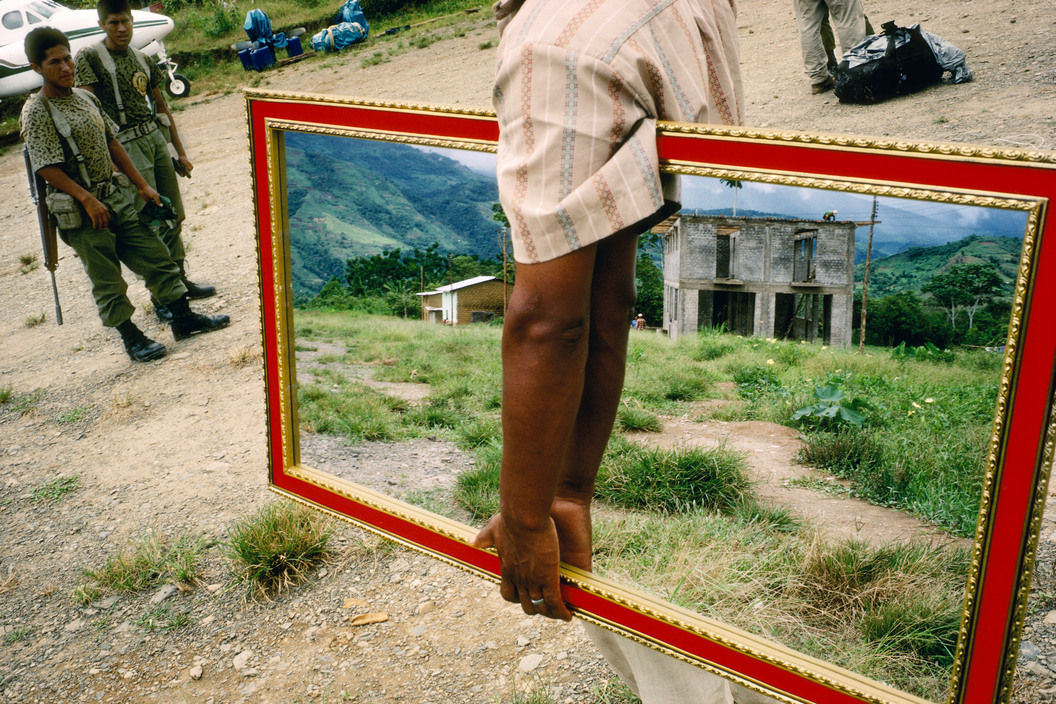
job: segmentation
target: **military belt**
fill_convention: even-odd
[[[157,122],[154,120],[140,124],[133,127],[127,128],[118,133],[117,138],[120,143],[124,144],[134,139],[151,133],[158,128]]]

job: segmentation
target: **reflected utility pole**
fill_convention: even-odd
[[[872,211],[870,222],[863,281],[859,352],[863,354],[866,334],[867,314],[867,294],[869,279],[871,256],[871,250],[877,213],[877,196],[874,195]]]

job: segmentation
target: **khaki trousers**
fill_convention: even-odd
[[[812,84],[823,83],[828,77],[828,57],[822,38],[822,27],[827,15],[831,15],[832,27],[839,39],[841,51],[837,58],[864,39],[866,35],[866,23],[864,11],[860,0],[793,0],[805,71]]]

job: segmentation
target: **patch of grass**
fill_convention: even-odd
[[[496,46],[497,42],[494,40],[489,40],[478,44],[478,50],[487,50],[492,48]]]
[[[24,275],[29,273],[39,268],[39,262],[36,254],[30,254],[26,255],[21,255],[19,258],[20,265],[19,270]]]
[[[136,625],[150,632],[159,631],[170,632],[185,627],[191,623],[190,613],[182,612],[173,612],[171,603],[167,602],[149,607],[135,622]]]
[[[43,389],[38,389],[31,392],[19,394],[14,394],[10,392],[10,387],[8,387],[7,399],[4,403],[10,411],[22,416],[35,411],[38,403],[43,397],[44,393]]]
[[[391,59],[386,53],[378,51],[380,52],[375,52],[370,56],[366,57],[361,60],[360,65],[362,68],[366,68],[377,65],[389,62]]]
[[[25,320],[25,326],[28,328],[32,328],[40,325],[45,322],[46,318],[46,313],[41,313],[40,315],[27,317]]]
[[[439,36],[429,34],[431,35],[423,35],[410,40],[410,45],[415,48],[420,49],[424,49],[440,40]]]
[[[927,661],[944,668],[952,666],[958,638],[961,618],[960,602],[916,600],[908,603],[888,603],[866,614],[862,622],[862,630],[866,640],[885,650],[892,650],[915,655]]]
[[[404,423],[429,430],[452,429],[461,425],[464,419],[464,410],[456,403],[452,403],[450,399],[438,398],[430,398],[425,405],[410,410],[404,416]]]
[[[746,473],[746,454],[726,448],[724,444],[711,449],[666,450],[641,447],[616,437],[609,445],[597,482],[595,492],[598,498],[611,504],[627,508],[646,509],[665,513],[686,512],[699,509],[728,510],[738,504],[749,493],[749,483]]]
[[[74,491],[80,487],[80,478],[76,475],[64,475],[50,480],[33,490],[30,495],[32,500],[41,503],[46,502],[57,503],[68,494]]]
[[[802,520],[785,507],[777,505],[766,505],[758,503],[754,498],[746,497],[736,504],[730,514],[736,517],[746,526],[757,526],[776,533],[789,533],[799,530],[804,526]]]
[[[624,406],[619,409],[617,414],[616,423],[617,428],[624,432],[653,432],[658,433],[662,431],[662,424],[659,418],[654,414],[642,409],[628,407]]]
[[[641,704],[641,700],[621,681],[617,678],[614,678],[593,684],[592,694],[598,704]]]
[[[728,515],[705,511],[665,515],[653,512],[597,510],[594,530],[595,569],[598,573],[770,639],[934,701],[940,700],[949,676],[942,649],[955,635],[970,554],[966,551],[918,545],[899,545],[876,548],[850,541],[831,543],[810,529],[775,529],[771,521],[781,524],[785,519],[746,501]],[[896,620],[900,604],[908,606],[905,621]]]
[[[10,401],[13,395],[13,386],[7,385],[0,388],[0,405],[6,404]]]
[[[70,597],[77,605],[86,606],[99,599],[102,595],[102,591],[98,587],[88,584],[80,584],[70,592]]]
[[[500,442],[496,441],[477,449],[476,464],[473,469],[458,475],[455,493],[456,502],[470,512],[474,520],[483,521],[499,512],[499,479],[501,467],[502,447]]]
[[[84,575],[96,583],[85,588],[95,587],[121,592],[136,592],[170,580],[192,584],[197,582],[200,572],[199,561],[207,543],[202,538],[184,534],[171,539],[151,529],[139,537],[136,542],[124,548],[98,570],[85,570]]]
[[[90,413],[90,408],[86,407],[75,407],[66,412],[59,415],[56,420],[59,424],[76,424],[86,419]]]
[[[402,498],[407,502],[437,514],[446,515],[448,506],[446,499],[446,490],[442,488],[430,488],[428,489],[419,489],[410,491]]]
[[[559,704],[560,701],[546,684],[542,680],[538,675],[535,675],[530,682],[523,690],[515,691],[512,697],[509,701],[509,704]]]
[[[232,525],[229,530],[229,540],[223,545],[232,575],[239,581],[244,583],[248,594],[258,597],[267,598],[305,580],[313,569],[326,562],[330,554],[328,543],[332,530],[329,522],[321,513],[290,500],[267,505],[255,514]]]
[[[347,437],[350,441],[371,440],[392,440],[400,435],[400,420],[394,413],[387,397],[361,385],[342,382],[342,386],[336,388],[313,384],[301,388],[299,394],[300,421],[306,431]]]
[[[233,367],[242,368],[257,363],[261,358],[260,348],[255,345],[246,345],[233,350],[230,360]]]
[[[781,382],[776,372],[771,366],[759,366],[739,367],[732,376],[737,385],[737,391],[739,396],[750,401],[755,399],[762,395],[775,393],[782,388]]]
[[[482,447],[492,442],[501,441],[501,425],[496,419],[488,417],[481,417],[461,423],[456,430],[456,441],[460,448],[469,449]]]
[[[5,645],[11,645],[28,639],[32,632],[32,630],[28,627],[18,627],[4,634],[3,641]]]

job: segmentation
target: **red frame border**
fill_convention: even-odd
[[[1018,640],[1020,600],[1026,598],[1037,532],[1029,527],[1047,483],[1042,467],[1046,433],[1051,423],[1056,335],[1056,317],[1044,304],[1056,300],[1056,236],[1042,236],[1053,223],[1052,209],[1044,206],[1035,244],[1034,271],[1027,294],[1007,416],[1005,440],[983,549],[980,581],[973,598],[975,618],[968,632],[968,655],[950,700],[963,704],[994,703],[1016,657],[1009,647]],[[494,143],[499,133],[493,117],[339,102],[311,96],[247,95],[247,102],[258,236],[271,482],[274,487],[496,578],[499,564],[495,555],[292,476],[285,471],[278,358],[281,349],[276,326],[274,260],[270,198],[272,183],[268,168],[269,120]],[[1056,157],[1043,154],[1044,163],[1014,160],[1006,153],[983,157],[975,150],[954,154],[916,151],[913,144],[893,147],[838,143],[778,133],[756,133],[746,140],[728,134],[710,135],[663,132],[658,139],[661,161],[722,169],[763,172],[817,179],[830,179],[1052,200],[1056,195]],[[807,673],[793,671],[746,654],[735,648],[684,630],[566,582],[561,593],[568,604],[682,652],[771,687],[803,701],[830,704],[861,704],[872,700],[832,689]]]

